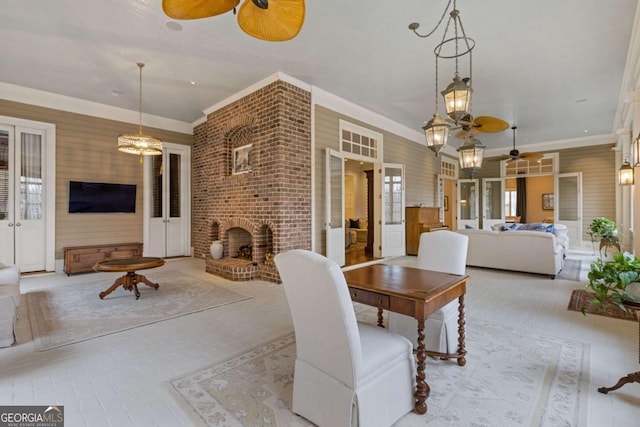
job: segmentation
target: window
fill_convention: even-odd
[[[505,190],[505,216],[516,216],[517,194],[517,190]]]
[[[382,134],[370,130],[340,119],[339,125],[340,129],[340,151],[344,153],[348,153],[355,156],[348,156],[370,161],[378,161],[381,156]]]

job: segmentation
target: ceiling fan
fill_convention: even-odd
[[[537,161],[542,159],[544,155],[538,152],[533,152],[521,153],[516,149],[515,142],[515,137],[517,126],[512,126],[511,128],[513,132],[513,149],[509,153],[509,155],[504,155],[496,158],[496,160],[507,160],[506,163],[508,163],[519,160]]]
[[[464,138],[470,136],[474,136],[480,133],[494,133],[504,131],[509,127],[508,123],[498,118],[489,116],[479,116],[474,118],[469,114],[456,122],[460,126],[461,130],[455,134],[455,137],[460,138]]]
[[[253,37],[268,41],[285,41],[294,38],[299,32],[302,27],[305,16],[305,0],[244,0],[237,13],[238,24],[243,31]],[[235,15],[240,0],[163,0],[162,5],[164,13],[174,19],[197,19],[210,17],[226,13],[233,10]]]

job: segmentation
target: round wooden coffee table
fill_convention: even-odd
[[[103,299],[121,285],[128,291],[134,291],[137,300],[141,296],[136,284],[142,283],[157,290],[160,284],[150,282],[144,275],[137,274],[136,270],[148,269],[162,266],[166,263],[163,259],[154,257],[138,257],[136,258],[127,258],[102,261],[95,264],[94,270],[98,271],[115,272],[126,272],[126,274],[118,279],[106,290],[99,294],[100,299]]]

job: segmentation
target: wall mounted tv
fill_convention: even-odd
[[[135,213],[136,193],[136,184],[130,184],[100,183],[74,181],[69,181],[69,213]]]

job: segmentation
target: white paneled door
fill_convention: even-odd
[[[554,212],[555,217],[554,222],[560,224],[567,226],[567,233],[569,237],[569,244],[572,249],[582,249],[582,173],[575,173],[557,174],[555,177],[555,188],[556,192]]]
[[[189,178],[190,164],[190,147],[176,144],[164,143],[162,156],[150,156],[145,159],[144,206],[145,229],[144,236],[144,254],[148,256],[166,257],[185,256],[190,255],[190,182]]]
[[[47,215],[53,217],[52,201],[46,202],[52,198],[53,182],[47,172],[47,131],[43,129],[35,129],[17,126],[0,125],[0,262],[17,264],[23,272],[54,270],[52,234],[48,229]]]

